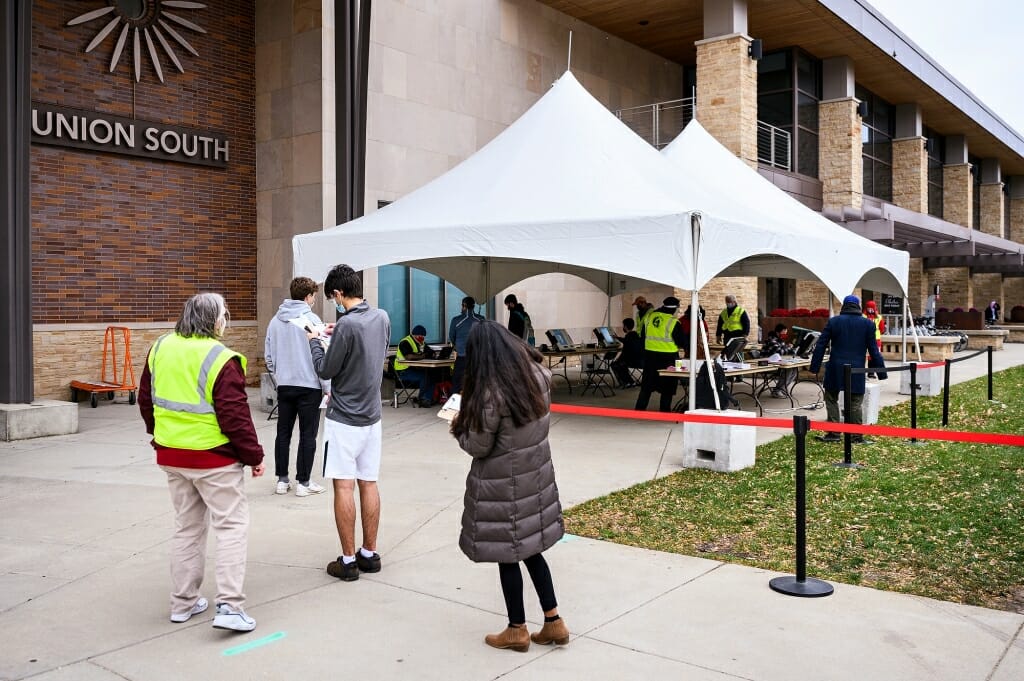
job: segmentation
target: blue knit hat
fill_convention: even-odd
[[[426,336],[426,330],[424,326],[420,325],[416,325],[411,331],[411,335],[416,336]]]
[[[843,305],[851,304],[860,306],[860,300],[857,296],[853,295],[847,295],[843,300]]]

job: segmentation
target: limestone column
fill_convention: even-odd
[[[923,258],[911,258],[909,262],[908,293],[908,304],[913,315],[921,315],[926,304],[929,293],[928,274],[923,267]]]
[[[973,228],[973,186],[970,172],[971,166],[967,159],[967,148],[966,139],[962,136],[948,136],[946,140],[946,164],[943,168],[943,215],[945,220],[969,228]]]
[[[1009,223],[1007,226],[1007,238],[1020,244],[1024,244],[1024,175],[1010,177],[1009,200],[1010,204],[1009,209]]]
[[[863,175],[861,124],[857,109],[859,102],[854,96],[854,74],[852,62],[848,57],[836,57],[823,60],[823,98],[819,105],[819,177],[822,181],[823,209],[840,211],[845,207],[859,209],[862,203]]]
[[[982,183],[980,189],[980,215],[981,223],[978,227],[985,233],[1000,237],[1004,237],[1004,228],[1003,224],[1005,215],[1004,196],[1000,164],[998,158],[987,158],[982,160]]]
[[[904,104],[896,106],[896,129],[892,145],[893,163],[893,203],[900,207],[922,213],[928,213],[928,174],[926,141],[922,134],[922,127],[920,107],[916,104]]]
[[[749,47],[752,39],[747,34],[746,0],[704,0],[704,39],[696,42],[697,70],[696,113],[701,125],[726,147],[753,168],[757,169],[757,64],[749,55]]]

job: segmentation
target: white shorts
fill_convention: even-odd
[[[356,479],[366,481],[378,481],[381,456],[382,436],[381,421],[369,426],[352,426],[329,419],[325,419],[325,435],[324,478],[339,479]]]

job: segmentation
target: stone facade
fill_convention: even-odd
[[[719,277],[710,281],[699,293],[700,301],[706,312],[710,335],[713,339],[718,319],[721,312],[725,307],[725,294],[732,294],[736,296],[738,305],[746,311],[749,317],[751,333],[749,338],[751,343],[757,342],[757,329],[759,318],[757,307],[758,293],[758,281],[756,277]],[[685,311],[687,296],[681,296],[682,304],[681,311]]]
[[[753,168],[757,169],[757,63],[749,57],[748,50],[751,39],[743,35],[729,35],[696,42],[697,56],[697,86],[696,99],[697,117],[703,127],[727,148]]]
[[[829,308],[830,304],[830,293],[827,287],[821,282],[814,280],[796,280],[796,299],[794,307],[810,309]],[[766,314],[771,310],[765,310]]]
[[[1003,295],[1002,312],[1005,319],[1009,314],[1013,307],[1017,305],[1024,305],[1024,277],[1004,278],[1003,289]]]
[[[994,300],[1000,305],[1001,309],[1006,310],[1003,293],[1003,278],[1001,274],[995,273],[979,273],[972,275],[972,283],[974,294],[974,306],[981,310],[988,305],[990,301]]]
[[[1005,213],[1003,183],[981,184],[980,191],[980,202],[981,206],[980,217],[980,230],[985,233],[1000,237],[1004,237],[1004,223]]]
[[[99,381],[102,377],[102,356],[104,345],[105,328],[97,330],[93,325],[79,324],[45,324],[34,327],[33,339],[35,394],[36,398],[65,400],[70,399],[70,380]],[[257,360],[257,342],[261,343],[258,349],[262,355],[262,340],[257,341],[257,328],[254,322],[239,322],[231,321],[224,343],[247,357],[247,380],[251,385],[258,381],[260,366]],[[149,324],[127,323],[121,325],[131,329],[131,364],[136,384],[142,376],[142,369],[150,348],[158,337],[173,330],[173,324]],[[124,349],[118,332],[115,353],[117,372],[109,364],[107,378],[116,377],[120,381],[123,369]]]
[[[969,164],[944,165],[943,172],[943,218],[947,221],[969,228],[973,228],[973,187]]]
[[[908,296],[907,300],[912,315],[921,315],[927,302],[927,299],[930,293],[928,274],[923,268],[923,258],[911,258],[909,262],[908,291]]]
[[[972,280],[967,267],[948,267],[929,270],[931,284],[940,286],[940,300],[936,307],[944,307],[951,310],[960,307],[966,310],[974,305],[974,293]]]
[[[857,112],[858,101],[854,98],[823,101],[819,104],[819,178],[822,182],[823,209],[841,209],[846,206],[859,209],[862,205],[863,191],[863,171],[861,129],[861,122]]]
[[[322,0],[256,0],[256,20],[256,145],[259,162],[256,188],[258,261],[257,318],[260,330],[265,330],[281,301],[288,297],[292,271],[291,237],[336,225],[336,158],[334,64],[334,26],[333,3]],[[326,273],[303,273],[321,282]]]
[[[924,144],[925,137],[910,137],[893,140],[892,144],[893,178],[893,203],[899,207],[927,214],[928,208],[927,155]]]
[[[1024,243],[1024,198],[1011,198],[1009,209],[1009,223],[1007,226],[1007,238],[1018,243]]]

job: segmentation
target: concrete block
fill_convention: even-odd
[[[40,399],[28,404],[0,404],[0,441],[11,441],[58,435],[78,433],[78,404],[70,402],[55,400]]]
[[[917,393],[918,396],[933,396],[941,394],[943,386],[944,374],[944,367],[942,366],[927,368],[917,368],[916,377],[918,386]],[[911,393],[910,386],[910,371],[900,372],[901,377],[900,382],[899,394],[908,395]]]
[[[727,425],[683,422],[683,467],[702,468],[723,472],[737,471],[755,465],[756,429],[752,426]],[[720,412],[710,409],[696,409],[688,414],[713,415],[750,418],[756,417],[756,412],[737,411],[731,410]]]
[[[864,399],[862,403],[862,423],[866,425],[877,424],[880,406],[880,386],[878,383],[866,382]],[[844,391],[840,391],[838,401],[840,408],[840,413],[844,413]]]

